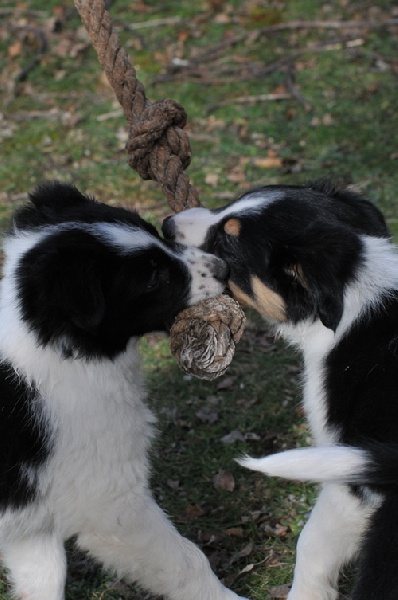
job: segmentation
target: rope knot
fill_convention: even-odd
[[[189,143],[185,132],[179,131],[186,125],[187,117],[185,110],[180,104],[171,99],[163,99],[156,102],[147,104],[140,114],[136,116],[136,120],[131,124],[127,146],[130,166],[137,170],[143,179],[154,179],[150,163],[150,156],[157,146],[169,146],[170,154],[179,157],[183,170],[190,164],[191,154]]]

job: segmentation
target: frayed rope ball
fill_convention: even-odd
[[[203,301],[197,305],[189,307],[178,314],[170,332],[170,342],[171,352],[184,372],[205,380],[213,380],[224,374],[233,358],[236,344],[244,331],[245,315],[237,302],[229,296],[223,295],[221,296]]]

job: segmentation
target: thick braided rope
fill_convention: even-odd
[[[135,70],[130,63],[126,51],[121,47],[118,35],[113,29],[110,15],[105,9],[104,0],[73,0],[88,32],[101,64],[124,112],[129,128],[129,136],[127,146],[129,165],[137,171],[143,179],[152,179],[160,184],[171,208],[176,212],[199,205],[198,194],[183,171],[190,164],[191,152],[188,137],[182,129],[186,123],[186,112],[177,102],[167,99],[152,103],[147,100],[142,83],[137,79]],[[235,347],[243,331],[245,317],[237,302],[226,296],[221,296],[190,307],[178,315],[170,333],[172,353],[183,370],[200,378],[213,379],[224,373],[233,358]]]
[[[117,32],[113,29],[111,17],[105,8],[104,0],[73,0],[81,17],[100,62],[123,110],[129,127],[127,148],[129,165],[136,170],[142,178],[155,180],[160,184],[171,208],[176,212],[199,205],[197,190],[191,185],[184,171],[190,163],[191,155],[190,143],[186,134],[182,129],[186,123],[186,114],[182,106],[168,98],[151,104],[146,97],[143,85],[137,78],[135,70],[129,61],[127,53],[121,45]]]

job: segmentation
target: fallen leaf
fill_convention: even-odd
[[[246,175],[244,171],[237,169],[233,169],[228,176],[228,180],[234,183],[242,184],[246,179]]]
[[[219,397],[215,395],[210,395],[206,397],[206,402],[209,404],[217,404],[219,401]]]
[[[254,522],[258,521],[263,515],[263,511],[261,510],[254,510],[256,511],[251,511],[251,517],[253,521]]]
[[[219,419],[219,415],[217,411],[207,406],[204,406],[196,412],[196,416],[203,422],[211,423],[215,423]]]
[[[251,540],[236,554],[241,558],[250,555],[253,550],[254,546],[254,544],[253,540]]]
[[[202,516],[205,512],[199,505],[195,504],[189,504],[186,509],[186,513],[187,517],[192,518],[196,518]]]
[[[226,377],[217,384],[217,389],[222,390],[232,387],[236,380],[236,377]]]
[[[241,398],[241,399],[236,400],[236,404],[239,405],[240,405],[247,409],[250,408],[259,402],[258,398],[253,398],[249,399],[245,398]]]
[[[267,522],[261,525],[261,526],[265,533],[269,535],[271,537],[278,537],[280,538],[285,537],[289,530],[289,527],[285,526],[282,525],[278,523],[274,526],[272,526]]]
[[[200,530],[198,531],[197,540],[200,544],[201,543],[208,545],[215,544],[213,543],[218,542],[219,538],[216,533],[209,531],[204,531]]]
[[[278,537],[284,537],[287,533],[289,531],[289,527],[278,524],[276,524],[275,529],[275,535]]]
[[[218,174],[214,173],[210,173],[205,176],[205,183],[211,186],[217,186],[219,182],[219,178]]]
[[[245,433],[244,437],[245,441],[259,441],[261,438],[261,436],[260,436],[254,432],[247,432],[249,433]]]
[[[231,22],[231,18],[229,15],[221,13],[222,14],[215,15],[213,19],[215,23],[222,24],[227,24]]]
[[[187,31],[180,31],[178,34],[178,42],[179,40],[180,44],[184,44],[187,40],[189,36],[189,35]]]
[[[175,490],[179,489],[179,481],[177,480],[172,480],[168,479],[167,482],[168,487]]]
[[[192,428],[192,424],[191,422],[187,420],[182,418],[178,418],[177,420],[176,418],[176,424],[181,427],[185,429],[190,429]]]
[[[16,42],[10,45],[7,52],[10,58],[14,58],[20,56],[22,52],[22,45],[20,41],[16,41]]]
[[[243,538],[244,536],[244,531],[242,527],[232,527],[225,530],[225,534],[230,537],[234,537]]]
[[[216,474],[213,479],[214,487],[217,489],[225,490],[226,491],[233,492],[235,488],[235,482],[232,473],[221,468]]]
[[[203,122],[204,127],[208,130],[211,131],[218,128],[219,129],[224,129],[226,125],[226,124],[225,120],[219,119],[217,119],[214,115],[210,115],[208,119]]]
[[[278,168],[282,166],[283,162],[281,158],[273,157],[269,157],[265,158],[259,158],[254,160],[254,165],[258,167],[267,169],[274,168]]]
[[[278,585],[280,586],[275,586],[271,588],[270,588],[269,592],[272,599],[278,600],[282,600],[286,599],[290,590],[290,586],[288,585]]]
[[[243,441],[245,440],[245,436],[238,430],[234,430],[227,434],[221,438],[221,441],[226,444],[231,444],[239,440],[239,441]]]
[[[251,563],[247,565],[239,572],[238,576],[239,575],[244,574],[249,572],[253,570],[255,564]]]

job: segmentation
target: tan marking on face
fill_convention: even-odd
[[[281,296],[268,287],[257,277],[252,277],[252,288],[254,293],[256,309],[257,309],[259,313],[273,320],[281,322],[286,320],[286,307],[284,301]]]
[[[230,218],[224,225],[224,229],[227,234],[235,236],[238,236],[240,232],[241,226],[241,224],[239,220],[235,218]]]
[[[230,280],[228,285],[234,297],[241,305],[250,307],[255,309],[262,315],[278,322],[286,321],[286,307],[282,297],[261,282],[261,280],[257,277],[253,277],[252,280],[253,298],[243,291],[234,283]]]
[[[256,305],[254,299],[253,299],[239,288],[237,285],[230,280],[228,283],[228,286],[232,293],[234,297],[242,306],[247,306],[256,309]]]

